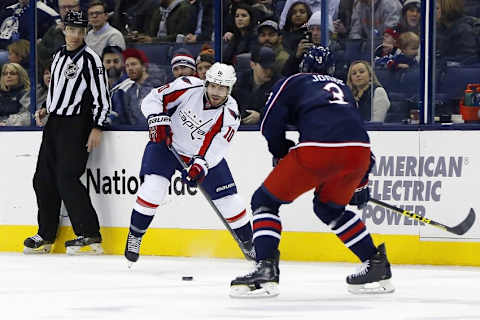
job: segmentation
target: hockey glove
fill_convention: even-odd
[[[285,139],[284,143],[281,145],[280,150],[281,148],[280,154],[276,155],[273,156],[272,161],[272,166],[275,167],[276,167],[281,159],[287,154],[288,154],[289,150],[291,147],[295,146],[295,142],[291,141],[293,140]]]
[[[370,199],[370,189],[368,186],[369,178],[369,174],[375,163],[375,157],[373,153],[371,153],[370,156],[370,164],[368,169],[365,175],[358,186],[357,187],[349,203],[351,205],[356,205],[358,209],[363,209],[366,205]]]
[[[208,173],[208,165],[206,161],[205,161],[203,157],[196,156],[190,161],[191,165],[187,173],[186,169],[182,170],[182,179],[187,185],[191,187],[195,187],[203,181],[205,177]]]
[[[170,116],[164,113],[159,114],[154,114],[149,116],[147,121],[148,121],[149,132],[150,140],[155,143],[159,143],[165,141],[167,146],[171,145],[172,139],[172,134],[170,126],[171,122]]]

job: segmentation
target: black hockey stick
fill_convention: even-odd
[[[217,207],[201,185],[197,184],[198,188],[201,192],[212,208],[215,212],[218,217],[232,236],[237,243],[241,250],[247,260],[252,260],[252,258],[246,253],[247,251],[242,241],[238,237],[223,216]],[[184,169],[188,169],[188,167],[176,150],[171,144],[169,148],[172,153]]]
[[[430,225],[444,230],[451,233],[458,235],[463,235],[471,228],[475,221],[476,215],[472,207],[467,216],[461,223],[454,227],[450,227],[443,224],[430,219],[419,215],[410,211],[399,208],[379,200],[372,198],[371,197],[369,201],[379,205],[397,212],[408,217],[413,219]]]

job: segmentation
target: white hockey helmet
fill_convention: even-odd
[[[237,80],[235,70],[233,66],[217,62],[210,67],[206,73],[206,77],[205,86],[209,83],[214,83],[219,85],[229,87],[229,95],[231,92],[233,87]]]

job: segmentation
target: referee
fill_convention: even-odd
[[[67,253],[72,254],[83,252],[102,253],[101,238],[98,218],[85,187],[79,179],[85,171],[89,153],[100,144],[102,132],[111,108],[106,75],[101,60],[93,50],[86,46],[84,40],[87,30],[88,20],[84,12],[69,11],[65,17],[65,45],[54,54],[51,70],[51,78],[46,104],[34,115],[38,124],[43,126],[48,112],[49,117],[44,129],[35,173],[33,179],[33,186],[36,194],[38,207],[38,233],[24,241],[24,253],[49,253],[57,235],[61,203],[63,201],[68,212],[76,238],[65,242]]]

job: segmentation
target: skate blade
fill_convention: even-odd
[[[47,254],[51,252],[52,245],[50,244],[45,244],[47,245],[43,245],[38,248],[34,248],[24,247],[23,252],[25,254]]]
[[[262,287],[259,289],[253,289],[246,285],[235,285],[231,286],[230,297],[235,298],[270,298],[278,296],[279,292],[278,283],[274,282],[270,282],[259,285]]]
[[[348,285],[348,291],[353,294],[379,294],[390,293],[394,292],[395,289],[393,285],[390,281],[391,280],[382,280],[378,282],[374,282],[360,285]]]
[[[95,243],[85,246],[70,246],[66,247],[66,253],[69,255],[98,255],[103,254],[103,249],[100,243]]]

